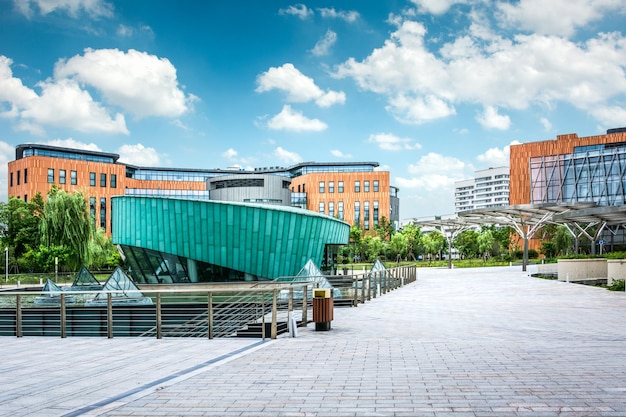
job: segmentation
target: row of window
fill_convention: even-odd
[[[59,169],[58,184],[68,184],[67,171],[63,169]],[[48,168],[47,181],[49,183],[55,183],[55,169],[51,168]],[[71,169],[69,180],[69,184],[73,185],[77,185],[77,171]],[[117,174],[110,174],[109,178],[110,182],[110,188],[117,188]],[[107,187],[107,173],[100,173],[100,187]],[[95,172],[90,172],[90,186],[95,187],[96,185],[96,180],[97,176]],[[18,184],[19,186],[19,179]]]
[[[21,171],[18,170],[16,173],[16,180],[18,187],[21,183]],[[24,168],[24,175],[23,180],[24,178],[24,184],[28,183],[28,168]],[[9,186],[12,187],[14,184],[14,174],[12,171],[10,174],[9,182]]]
[[[335,202],[327,202],[328,210],[326,213],[326,202],[319,202],[319,213],[334,217],[336,216],[339,220],[344,220],[344,203],[341,201],[337,203],[337,211],[335,214]],[[366,200],[363,204],[363,226],[364,230],[370,230],[370,202]],[[354,219],[353,217],[354,224],[361,224],[361,206],[359,201],[354,202]],[[379,202],[375,200],[372,204],[373,212],[373,225],[377,226],[379,222]]]
[[[328,193],[335,193],[335,181],[328,181]],[[325,193],[326,189],[326,183],[323,181],[319,181],[319,194]],[[356,193],[361,192],[361,181],[354,181],[354,192]],[[337,193],[344,193],[344,181],[338,181]],[[363,181],[363,192],[370,192],[370,181]],[[373,184],[373,192],[379,192],[379,181],[374,179]]]
[[[106,225],[107,203],[107,198],[99,198],[100,210],[100,215],[98,220],[96,217],[96,209],[97,197],[90,197],[89,199],[90,213],[92,218],[96,220],[96,225],[98,222],[100,227],[106,230]]]

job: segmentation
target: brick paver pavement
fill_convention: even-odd
[[[474,417],[539,416],[626,416],[626,294],[591,287],[532,278],[517,268],[419,269],[418,281],[355,308],[336,309],[331,332],[315,332],[312,323],[295,338],[283,337],[270,342],[230,340],[60,339],[53,338],[1,339],[3,359],[0,369],[0,415],[205,416],[470,416]],[[68,376],[73,357],[77,358],[79,378]],[[95,357],[89,363],[86,352]]]

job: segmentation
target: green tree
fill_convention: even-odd
[[[389,246],[389,255],[388,259],[396,259],[397,262],[402,258],[406,257],[408,252],[408,240],[407,236],[403,233],[395,233],[391,238]]]
[[[40,225],[42,244],[46,246],[56,245],[66,247],[70,254],[67,261],[67,267],[76,270],[82,265],[90,266],[94,259],[95,253],[95,248],[99,243],[95,242],[96,236],[94,222],[89,213],[86,200],[80,192],[70,194],[53,186],[49,193],[48,198],[44,206],[42,221]]]
[[[424,235],[422,239],[425,251],[429,256],[431,258],[442,252],[446,245],[446,240],[444,236],[438,231],[432,231],[425,235]]]
[[[1,219],[3,225],[2,230],[3,235],[2,238],[5,246],[11,248],[14,257],[17,259],[21,257],[30,250],[38,247],[41,239],[40,228],[41,219],[43,215],[44,202],[41,196],[38,192],[29,202],[13,197],[9,199],[8,203],[1,207],[2,212]]]
[[[411,223],[405,225],[401,231],[402,234],[406,237],[407,245],[407,257],[413,260],[416,260],[416,255],[420,253],[420,249],[422,249],[422,242],[424,235],[419,227]]]
[[[485,260],[491,255],[494,249],[495,238],[490,230],[485,230],[477,236],[477,240],[479,252]]]
[[[466,258],[472,258],[476,257],[479,252],[478,239],[479,233],[474,230],[465,230],[456,237],[454,241],[454,245],[462,256]]]
[[[394,226],[384,215],[380,220],[378,225],[374,228],[378,236],[384,241],[392,240],[390,239],[394,234]]]
[[[574,240],[574,238],[568,229],[564,226],[559,226],[554,234],[553,240],[554,244],[555,254],[565,255],[569,253],[572,247]]]

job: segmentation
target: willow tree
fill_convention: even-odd
[[[76,270],[82,265],[90,265],[93,259],[93,242],[96,234],[93,220],[90,215],[85,198],[80,192],[68,193],[53,186],[48,195],[48,200],[44,203],[43,218],[40,224],[42,239],[42,244],[47,246],[56,245],[66,247],[70,253],[67,266]]]

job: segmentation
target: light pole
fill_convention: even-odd
[[[8,283],[8,272],[9,274],[8,267],[8,254],[9,248],[7,247],[5,247],[5,283]]]

